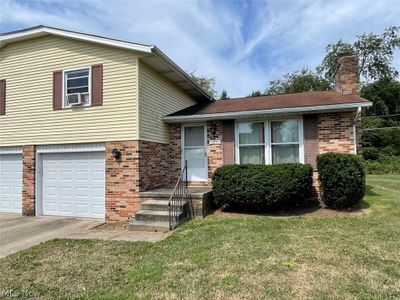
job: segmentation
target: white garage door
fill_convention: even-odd
[[[18,154],[5,154],[0,156],[0,212],[11,212],[22,213],[22,155]]]
[[[97,218],[104,218],[105,212],[105,173],[104,152],[87,152],[85,153],[65,153],[43,154],[42,159],[43,165],[42,209],[43,215],[71,216]]]

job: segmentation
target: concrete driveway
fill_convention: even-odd
[[[56,238],[102,239],[107,240],[142,241],[160,241],[168,234],[151,232],[139,232],[124,230],[93,230],[93,228],[105,222],[100,220],[66,217],[50,217],[46,216],[34,217],[24,217],[18,214],[8,214],[0,213],[0,258],[48,240]]]

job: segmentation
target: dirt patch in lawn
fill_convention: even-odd
[[[236,211],[222,208],[218,209],[211,213],[211,217],[221,218],[222,217],[228,217],[232,216],[234,217],[252,215],[259,215],[273,217],[290,217],[294,216],[315,217],[363,217],[368,216],[371,212],[370,208],[353,208],[345,210],[336,210],[332,209],[322,206],[315,206],[317,207],[298,208],[290,210],[284,210],[268,212],[248,212]]]
[[[102,230],[119,231],[125,231],[129,230],[129,226],[128,222],[120,222],[116,223],[104,223],[91,228],[91,230]]]

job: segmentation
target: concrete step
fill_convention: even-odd
[[[169,206],[168,205],[169,201],[167,200],[156,200],[152,199],[150,200],[146,200],[141,203],[141,209],[143,210],[162,211],[167,211],[169,210]],[[186,201],[184,201],[183,204],[184,207],[186,205]]]
[[[129,222],[129,230],[136,231],[160,232],[165,232],[169,231],[169,222],[158,222],[140,221],[133,219]]]
[[[139,221],[144,221],[169,222],[169,212],[167,211],[161,211],[143,210],[139,210],[135,215],[135,219]],[[185,215],[184,211],[178,215],[178,220],[184,219]]]

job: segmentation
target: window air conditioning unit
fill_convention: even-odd
[[[74,106],[84,104],[84,96],[80,93],[75,93],[73,94],[69,94],[67,95],[68,105],[70,105]]]

